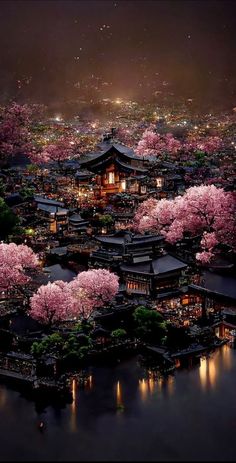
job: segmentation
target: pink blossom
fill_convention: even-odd
[[[235,203],[233,194],[225,192],[222,188],[218,188],[213,185],[202,185],[189,188],[183,196],[179,196],[172,200],[162,200],[154,202],[150,208],[144,202],[137,210],[134,220],[136,228],[142,232],[146,230],[163,234],[168,242],[174,243],[182,238],[185,233],[190,233],[191,236],[202,235],[201,246],[205,252],[213,252],[218,242],[228,244],[233,247],[235,246]],[[207,258],[204,253],[203,258]]]
[[[204,137],[194,136],[192,135],[186,139],[183,145],[184,151],[191,152],[197,151],[198,150],[206,153],[209,154],[217,153],[221,148],[223,143],[221,138],[216,136]]]
[[[203,264],[208,264],[212,258],[213,257],[213,253],[205,251],[204,251],[200,253],[197,253],[196,256],[196,260],[200,261]]]
[[[73,141],[65,137],[61,137],[61,138],[54,143],[55,144],[50,144],[45,147],[42,151],[38,152],[34,149],[31,151],[30,155],[31,161],[37,164],[41,164],[43,163],[55,161],[59,164],[66,160],[70,159],[74,154],[74,148]]]
[[[29,315],[33,318],[37,320],[42,323],[50,325],[56,322],[64,320],[70,316],[72,308],[73,303],[70,291],[69,292],[68,284],[60,280],[52,283],[50,281],[47,285],[43,285],[39,287],[36,293],[31,297]]]
[[[38,260],[32,249],[25,245],[17,245],[14,243],[6,244],[1,242],[0,247],[0,290],[7,290],[24,285],[30,281],[29,270],[35,269],[38,264]]]
[[[176,154],[181,148],[181,143],[176,139],[169,133],[165,135],[161,135],[148,129],[143,133],[143,135],[137,146],[136,150],[136,154],[143,157],[156,156],[160,156],[166,153],[172,154]]]
[[[112,273],[105,269],[93,269],[80,273],[70,284],[70,288],[73,296],[77,302],[78,313],[84,318],[88,318],[95,309],[101,307],[106,303],[111,301],[117,293],[119,287],[118,278],[114,273]]]
[[[29,124],[30,122],[31,110],[29,106],[25,105],[22,106],[15,103],[13,103],[9,106],[0,109],[0,149],[1,157],[5,160],[10,156],[17,154],[28,154],[32,146],[30,140]]]

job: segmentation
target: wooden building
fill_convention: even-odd
[[[141,262],[130,264],[122,264],[120,268],[125,284],[126,292],[130,294],[140,294],[156,297],[161,294],[165,294],[167,296],[178,293],[181,288],[186,284],[186,276],[187,264],[168,254],[163,254],[163,255]]]
[[[80,158],[80,169],[75,176],[75,182],[79,190],[79,196],[83,195],[88,195],[91,191],[96,198],[103,198],[109,195],[124,192],[132,193],[140,195],[145,195],[147,191],[146,183],[147,175],[147,169],[144,165],[144,160],[134,154],[133,150],[123,145],[106,141],[99,146],[103,149],[100,152],[87,155]]]
[[[90,256],[90,262],[93,267],[106,267],[118,270],[120,263],[126,262],[131,264],[144,261],[145,260],[149,260],[154,256],[160,255],[163,252],[162,249],[164,238],[158,235],[135,235],[128,231],[123,231],[123,230],[112,235],[100,236],[95,237],[99,244],[98,250],[92,252]]]

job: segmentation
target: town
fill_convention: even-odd
[[[84,118],[67,121],[61,116],[47,117],[44,107],[12,104],[1,109],[0,145],[1,157],[0,189],[1,205],[0,284],[1,288],[0,321],[1,377],[8,381],[29,387],[35,396],[46,394],[70,400],[74,376],[79,376],[81,381],[89,380],[81,372],[85,366],[104,363],[139,354],[149,367],[167,374],[189,361],[199,361],[200,356],[227,343],[234,348],[236,336],[235,245],[235,138],[236,112],[190,118],[187,106],[179,112],[156,109],[150,115],[150,107],[143,108],[142,122],[138,103],[117,100],[105,101],[111,126]],[[117,123],[117,113],[122,115],[122,121]]]

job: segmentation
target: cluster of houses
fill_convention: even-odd
[[[47,173],[24,175],[16,171],[11,178],[15,177],[15,184],[20,186],[13,193],[6,195],[6,202],[16,213],[23,217],[23,224],[36,231],[41,225],[48,236],[53,237],[63,251],[57,255],[73,259],[69,244],[93,239],[95,244],[89,254],[88,265],[95,268],[107,268],[118,273],[120,277],[120,291],[127,298],[145,299],[154,302],[158,310],[163,310],[170,314],[170,319],[189,325],[192,316],[198,318],[203,311],[207,314],[221,314],[221,320],[214,319],[216,332],[222,336],[236,334],[236,302],[235,267],[232,262],[229,267],[211,267],[202,276],[193,261],[195,241],[184,243],[177,249],[166,244],[160,235],[138,235],[126,230],[127,223],[131,223],[137,206],[147,197],[171,198],[185,190],[186,169],[164,161],[158,162],[151,166],[147,160],[135,154],[133,150],[117,142],[109,133],[98,147],[98,152],[81,156],[79,160],[71,160],[64,163],[63,172]],[[109,214],[113,219],[111,227],[94,227],[94,217],[99,209],[102,214]],[[23,200],[19,192],[23,182],[35,188],[34,194]],[[37,238],[42,239],[42,233]],[[84,214],[86,208],[89,213]]]

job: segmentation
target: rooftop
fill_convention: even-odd
[[[121,265],[121,270],[126,272],[147,274],[158,275],[169,272],[186,268],[188,266],[185,263],[168,254],[167,254],[150,261],[129,265]]]
[[[236,300],[236,278],[231,276],[222,275],[214,272],[206,271],[203,275],[203,281],[201,285],[190,285],[189,287],[200,291],[217,295],[230,298]]]

